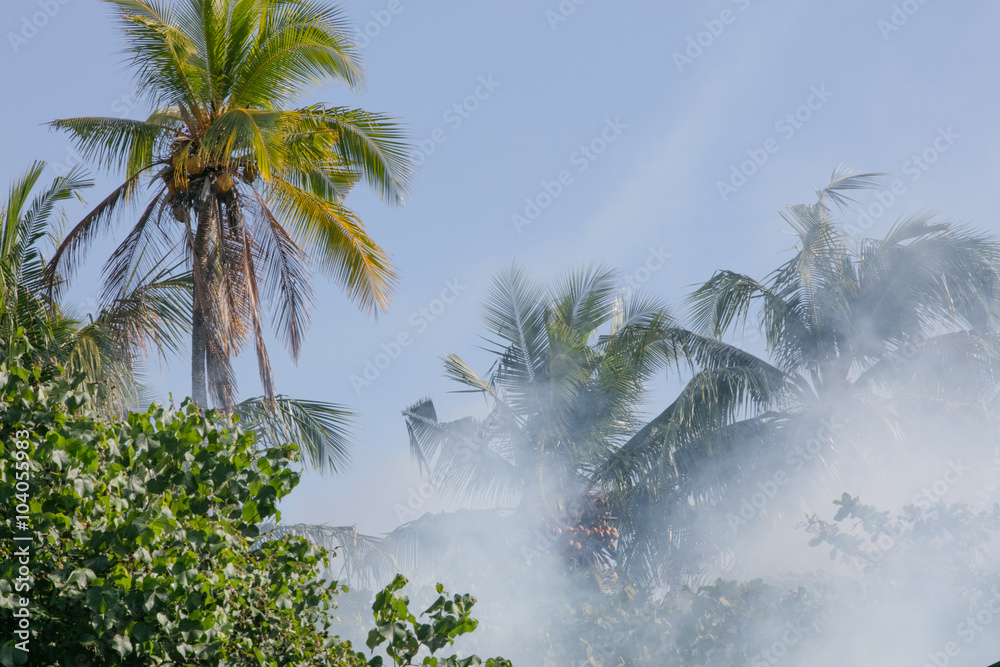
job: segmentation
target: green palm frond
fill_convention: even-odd
[[[246,399],[235,406],[234,412],[239,415],[246,429],[257,433],[259,440],[269,446],[281,446],[287,443],[298,444],[313,467],[321,472],[340,473],[350,465],[354,441],[351,433],[355,428],[356,415],[343,406],[331,403],[304,400],[278,395],[272,402],[262,397]]]
[[[521,490],[522,482],[514,460],[497,448],[495,440],[489,437],[488,429],[480,421],[470,417],[446,423],[438,422],[432,401],[423,400],[404,411],[410,442],[411,455],[429,475],[430,484],[441,491],[441,496],[508,506],[515,504]]]
[[[130,56],[130,65],[134,69],[138,92],[151,100],[156,106],[173,105],[184,107],[193,112],[195,121],[201,121],[197,103],[204,90],[204,75],[193,60],[197,54],[195,44],[180,26],[186,23],[190,32],[190,7],[186,17],[183,5],[178,7],[173,3],[156,0],[103,0],[113,7],[118,25],[127,37],[128,45],[124,52]]]
[[[547,342],[545,293],[541,287],[526,277],[523,271],[516,266],[512,266],[494,281],[487,295],[484,317],[494,351],[504,355],[504,363],[497,382],[509,377],[513,383],[521,385],[521,392],[528,388],[537,375],[544,377],[545,350]]]
[[[551,317],[558,321],[559,325],[584,337],[582,342],[586,342],[591,333],[611,321],[620,293],[620,282],[615,272],[604,267],[594,266],[568,273],[562,280],[558,281],[552,286],[553,300]],[[550,321],[550,328],[555,324]]]
[[[108,117],[83,117],[51,121],[48,125],[55,129],[69,132],[73,136],[77,148],[83,157],[106,169],[124,168],[126,175],[130,177],[151,166],[165,145],[172,141],[177,129],[175,125]]]
[[[225,85],[218,88],[231,105],[255,108],[286,104],[296,98],[306,86],[313,86],[325,79],[341,82],[356,90],[364,86],[364,75],[356,45],[342,11],[335,6],[306,1],[261,3],[250,0],[238,0],[234,5],[234,19],[226,61],[230,63],[240,62],[240,68],[228,67]]]
[[[704,445],[731,423],[757,411],[762,413],[780,398],[784,375],[762,362],[756,364],[720,364],[700,370],[685,386],[678,397],[663,411],[639,430],[629,440],[609,454],[595,474],[596,481],[602,486],[620,491],[645,478],[653,471],[667,471],[672,485],[681,477],[692,477],[694,469],[701,465],[716,465],[729,454],[730,450],[715,450]],[[710,484],[710,476],[700,480]]]
[[[391,117],[356,109],[315,105],[298,111],[294,122],[290,124],[288,139],[293,145],[307,145],[318,140],[323,148],[329,143],[340,164],[357,165],[365,179],[382,197],[394,203],[404,203],[412,182],[412,149],[407,140],[404,128]]]
[[[162,265],[177,241],[173,240],[163,228],[162,221],[166,204],[165,190],[151,200],[135,225],[105,264],[103,271],[104,284],[102,290],[102,301],[106,303],[114,299],[123,297],[133,286],[139,283],[137,276],[154,272],[158,266]]]
[[[127,206],[131,196],[138,186],[140,174],[136,174],[117,188],[68,232],[57,248],[46,269],[46,279],[52,287],[58,280],[57,276],[62,272],[72,274],[84,259],[86,246],[110,224],[121,206]]]
[[[179,265],[165,266],[161,263],[151,267],[147,274],[129,281],[121,294],[103,301],[96,323],[114,333],[120,345],[146,356],[153,351],[180,354],[184,347],[184,341],[190,330],[191,315],[190,298],[192,279],[190,273],[183,273]],[[152,350],[147,342],[152,342]]]
[[[290,184],[279,178],[274,178],[268,199],[274,201],[274,209],[291,224],[293,235],[312,253],[322,271],[337,280],[350,298],[366,311],[386,310],[398,280],[386,252],[373,241],[356,214],[340,204],[323,199]]]
[[[85,176],[82,167],[73,168],[67,175],[58,177],[46,188],[29,200],[46,166],[44,162],[35,162],[12,184],[6,200],[0,202],[0,217],[4,225],[0,237],[0,309],[5,300],[14,294],[13,290],[25,290],[29,294],[41,299],[44,286],[44,260],[38,247],[39,242],[48,235],[55,204],[73,197],[80,197],[79,192],[91,186],[93,182]]]
[[[249,204],[256,207],[255,213],[249,216],[252,234],[256,240],[257,262],[264,283],[263,298],[273,306],[272,310],[276,332],[286,345],[293,359],[297,361],[309,321],[309,307],[314,303],[314,294],[309,285],[310,271],[308,256],[296,243],[267,207],[262,199],[255,192],[255,199]]]
[[[237,108],[225,111],[217,117],[202,138],[199,154],[211,162],[226,166],[233,164],[253,164],[264,180],[269,181],[275,171],[282,171],[286,162],[286,143],[281,129],[285,123],[286,112]]]
[[[389,539],[362,534],[354,526],[334,526],[298,523],[294,524],[260,524],[259,528],[262,542],[288,535],[303,537],[329,551],[332,557],[329,567],[323,574],[333,580],[343,583],[374,589],[391,579],[399,569],[394,551],[396,545]]]
[[[689,299],[691,317],[696,330],[707,335],[719,336],[735,327],[742,329],[746,326],[755,302],[762,301],[761,310],[762,325],[766,333],[769,346],[773,347],[777,345],[780,333],[785,328],[786,322],[797,317],[796,304],[787,302],[785,297],[762,283],[746,275],[724,270],[717,272],[710,280],[693,292]]]

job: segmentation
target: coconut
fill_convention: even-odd
[[[171,197],[177,196],[179,190],[174,179],[175,173],[173,168],[168,168],[162,172],[161,176]]]
[[[204,161],[198,156],[189,156],[186,160],[186,167],[189,174],[194,175],[199,175],[205,171],[206,165]]]
[[[215,181],[216,186],[220,192],[224,193],[229,191],[234,186],[234,180],[228,172],[222,172],[217,177]]]
[[[243,181],[248,184],[253,184],[257,177],[258,172],[256,168],[253,164],[249,164],[243,167],[241,176]]]
[[[178,202],[175,202],[172,207],[172,212],[175,219],[182,223],[187,224],[191,218],[187,207]]]

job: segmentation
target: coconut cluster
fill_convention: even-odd
[[[563,553],[571,561],[579,565],[584,565],[596,554],[603,551],[614,551],[618,537],[618,531],[612,524],[614,520],[607,504],[601,499],[591,498],[585,507],[580,508],[570,520],[558,523],[550,522],[547,527]]]
[[[211,187],[219,198],[225,200],[234,195],[237,177],[248,185],[252,185],[260,174],[252,163],[241,165],[213,163],[206,160],[200,156],[193,154],[186,157],[173,160],[173,164],[165,168],[160,174],[168,192],[169,201],[174,217],[181,222],[186,223],[190,221],[190,210],[195,200],[204,190],[206,186]]]

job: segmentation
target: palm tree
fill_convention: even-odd
[[[8,353],[18,339],[18,329],[48,373],[59,366],[69,375],[81,373],[96,387],[95,396],[105,411],[117,415],[151,401],[153,395],[142,383],[143,367],[153,354],[178,353],[190,322],[191,274],[178,274],[176,266],[153,265],[150,273],[130,279],[124,294],[82,320],[73,314],[75,308],[62,302],[46,278],[42,244],[58,245],[51,222],[56,206],[93,185],[79,168],[38,191],[46,163],[36,161],[14,182],[6,199],[0,201],[0,340]],[[349,463],[351,413],[342,406],[278,396],[271,403],[259,398],[246,399],[235,407],[245,429],[255,432],[263,446],[298,443],[316,469],[338,471]],[[56,289],[65,282],[56,275]]]
[[[43,187],[38,186],[46,165],[37,161],[12,183],[8,196],[0,199],[0,339],[0,359],[11,356],[15,347],[27,343],[43,374],[83,375],[95,389],[91,395],[108,415],[120,415],[151,397],[140,382],[143,363],[152,352],[175,352],[190,319],[190,275],[173,276],[173,267],[140,277],[126,295],[83,322],[67,314],[72,309],[51,296],[44,274],[46,266],[42,248],[45,243],[58,244],[51,222],[57,206],[93,185],[79,168]],[[278,396],[274,405],[255,398],[244,401],[236,407],[244,429],[255,432],[262,446],[297,442],[316,468],[336,470],[348,464],[350,413],[339,406]],[[285,534],[301,535],[339,554],[343,566],[338,571],[328,568],[326,575],[372,586],[394,573],[394,560],[381,539],[362,535],[351,527],[262,524],[261,533],[273,539]]]
[[[530,280],[520,269],[514,266],[495,280],[485,307],[489,349],[497,358],[486,378],[478,374],[455,354],[445,358],[445,374],[463,387],[462,391],[480,393],[489,407],[485,417],[439,422],[432,401],[422,400],[405,411],[412,452],[433,487],[455,499],[479,503],[485,510],[427,517],[402,526],[391,534],[411,560],[422,560],[420,552],[458,522],[502,532],[513,523],[546,529],[546,534],[559,536],[550,550],[564,554],[571,565],[602,571],[614,560],[614,538],[605,504],[592,490],[592,475],[640,426],[638,412],[648,380],[664,365],[666,358],[647,343],[660,340],[671,325],[671,316],[660,302],[636,294],[625,299],[613,272],[599,268],[579,271],[547,289]]]
[[[12,183],[8,196],[0,201],[0,334],[8,353],[19,338],[29,344],[47,373],[59,367],[69,375],[81,373],[97,387],[96,397],[107,411],[119,413],[136,404],[142,393],[142,387],[136,380],[139,367],[149,353],[148,342],[157,350],[167,349],[178,338],[187,316],[183,296],[189,287],[182,278],[150,274],[85,324],[72,317],[68,308],[52,296],[45,279],[46,263],[41,250],[45,242],[58,242],[50,231],[56,205],[73,197],[92,185],[79,168],[43,187],[39,186],[45,167],[45,162],[35,162]]]
[[[49,276],[77,267],[89,242],[116,220],[124,218],[144,185],[147,191],[132,227],[105,266],[104,304],[122,298],[131,280],[169,257],[185,266],[191,276],[191,349],[192,397],[203,407],[211,401],[229,412],[238,407],[231,360],[252,337],[265,397],[254,405],[291,418],[309,406],[277,397],[262,325],[268,304],[272,304],[272,318],[293,359],[298,359],[313,297],[309,284],[311,261],[343,287],[351,299],[368,311],[387,308],[396,277],[386,252],[376,244],[343,199],[357,182],[365,181],[387,200],[399,204],[406,197],[411,161],[400,127],[385,116],[341,107],[292,105],[310,87],[334,80],[356,90],[364,81],[359,55],[338,9],[310,0],[107,0],[125,34],[138,91],[156,107],[146,120],[89,117],[57,120],[51,126],[70,132],[83,156],[105,167],[124,166],[125,181],[69,231],[49,264]]]
[[[707,510],[740,493],[741,483],[759,480],[759,470],[775,470],[793,446],[808,442],[824,449],[816,455],[833,474],[861,458],[866,450],[880,450],[929,440],[927,415],[943,415],[995,429],[1000,385],[997,327],[1000,316],[1000,245],[991,237],[921,215],[903,219],[882,239],[853,240],[842,233],[832,219],[831,203],[845,210],[853,204],[845,192],[876,186],[878,175],[837,171],[814,205],[791,206],[783,215],[799,241],[794,256],[762,281],[731,271],[720,271],[691,295],[692,329],[671,329],[662,341],[675,358],[689,358],[694,375],[675,401],[609,458],[597,477],[619,514],[623,561],[629,577],[647,580],[667,562],[676,574],[693,563],[670,559],[686,549],[701,558],[718,546],[718,535],[696,520]],[[723,340],[738,331],[755,315],[767,346],[767,358],[759,358]]]
[[[6,346],[10,346],[18,329],[22,329],[35,349],[48,348],[55,333],[59,328],[50,316],[55,314],[52,301],[47,298],[43,276],[45,264],[38,244],[46,237],[49,220],[57,203],[70,197],[89,184],[82,178],[80,170],[75,170],[65,177],[59,178],[32,197],[44,170],[44,163],[35,162],[11,184],[7,197],[0,200],[0,213],[3,225],[0,238],[0,333]]]

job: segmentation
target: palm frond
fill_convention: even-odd
[[[294,524],[269,523],[258,526],[262,542],[288,535],[302,537],[329,550],[331,557],[330,565],[323,575],[339,582],[374,589],[388,581],[399,569],[394,551],[396,545],[388,538],[366,535],[358,532],[355,526],[334,526],[298,523]]]
[[[257,241],[256,249],[259,253],[257,263],[263,270],[264,287],[263,296],[265,302],[273,305],[273,314],[276,331],[286,345],[293,359],[297,361],[309,322],[309,309],[314,300],[314,295],[309,286],[310,269],[308,256],[295,242],[267,207],[255,191],[255,212],[249,216],[254,236]]]
[[[286,145],[281,129],[285,122],[286,112],[238,108],[227,110],[215,119],[202,139],[199,154],[211,163],[227,167],[235,163],[253,165],[265,181],[270,181],[273,172],[283,170],[286,160]]]
[[[516,382],[518,377],[526,381],[526,387],[535,380],[536,375],[544,376],[545,350],[547,343],[545,293],[541,287],[526,277],[520,268],[513,265],[495,279],[488,293],[484,311],[484,318],[496,351],[508,352],[511,363],[505,364],[505,374]]]
[[[137,187],[140,174],[136,173],[124,183],[117,188],[68,232],[56,250],[46,269],[46,278],[51,290],[57,281],[60,270],[72,274],[83,260],[86,246],[112,222],[114,214],[119,210],[119,206],[128,204],[131,196]]]
[[[426,514],[399,527],[386,535],[386,540],[392,544],[400,567],[407,571],[412,571],[431,580],[446,573],[452,576],[463,573],[467,576],[480,576],[490,568],[490,562],[511,564],[512,560],[522,558],[515,545],[524,544],[523,525],[510,509],[465,510],[435,514]]]
[[[850,209],[856,201],[840,193],[845,191],[856,190],[872,190],[880,188],[886,173],[871,173],[855,174],[854,171],[841,165],[834,170],[829,183],[823,190],[818,191],[819,202],[829,198],[842,210]]]
[[[395,288],[397,277],[386,252],[374,242],[355,213],[340,204],[320,198],[276,177],[272,182],[267,198],[275,203],[268,207],[276,210],[291,223],[294,235],[313,252],[321,270],[335,278],[353,301],[366,311],[385,310]]]
[[[120,294],[103,302],[96,323],[111,332],[125,352],[149,355],[150,347],[147,341],[151,341],[153,349],[160,353],[166,352],[180,354],[184,348],[184,341],[190,331],[191,314],[190,297],[193,282],[190,273],[183,272],[181,264],[168,265],[163,258],[158,263],[153,265],[148,273],[134,278],[127,283]]]
[[[182,21],[184,8],[159,0],[103,0],[114,7],[117,23],[127,37],[128,46],[124,52],[130,56],[130,65],[134,69],[138,92],[148,98],[156,106],[172,105],[185,108],[193,114],[193,120],[199,124],[205,122],[198,105],[206,85],[204,72],[195,61],[197,49],[190,36],[178,25]]]
[[[235,4],[232,39],[227,62],[240,62],[240,67],[229,70],[225,88],[220,89],[232,106],[264,108],[274,104],[285,104],[300,96],[306,87],[316,85],[323,79],[338,81],[357,91],[365,84],[357,47],[339,7],[303,0],[296,2],[264,3],[241,0]]]
[[[342,164],[354,166],[381,196],[394,203],[403,203],[407,197],[412,178],[412,149],[407,141],[403,127],[392,117],[356,109],[316,105],[299,110],[297,119],[290,129],[289,141],[298,144],[307,143],[318,138],[324,143],[332,139],[332,151]]]
[[[0,203],[0,217],[4,223],[0,233],[0,299],[13,295],[12,289],[19,288],[41,298],[44,282],[44,262],[38,245],[39,241],[47,235],[55,205],[74,196],[79,197],[79,192],[93,184],[84,174],[82,167],[75,167],[67,175],[58,177],[46,188],[39,192],[29,201],[29,197],[36,186],[46,166],[44,162],[35,162],[20,176],[12,184],[6,201]]]
[[[235,413],[239,415],[246,429],[257,433],[260,441],[268,446],[279,446],[289,443],[296,443],[307,456],[312,466],[319,471],[337,473],[345,471],[350,464],[355,442],[351,433],[355,428],[356,415],[343,406],[331,403],[291,398],[278,394],[273,403],[262,397],[246,399],[235,406]]]
[[[407,425],[411,454],[428,476],[431,485],[438,489],[442,496],[510,506],[518,499],[523,482],[513,461],[498,450],[484,425],[474,418],[467,418],[445,423],[438,422],[432,401],[423,400],[403,412]]]
[[[109,117],[83,117],[51,121],[48,125],[53,128],[70,132],[78,149],[84,157],[102,167],[110,169],[124,167],[125,173],[129,178],[153,165],[164,146],[173,140],[176,130],[174,126],[151,122]]]

